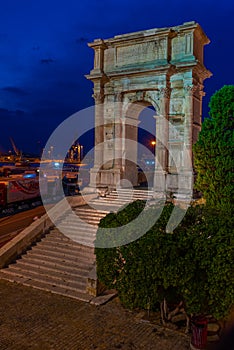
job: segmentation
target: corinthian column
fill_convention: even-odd
[[[160,91],[160,114],[156,116],[156,157],[155,162],[156,166],[156,170],[160,170],[160,169],[166,172],[168,167],[168,110],[170,93],[170,89],[166,88],[161,88]]]
[[[193,169],[192,168],[192,156],[193,134],[193,94],[196,90],[198,86],[190,85],[186,85],[185,87],[184,85],[185,97],[185,110],[184,131],[184,171]]]
[[[160,113],[156,117],[156,138],[155,161],[155,167],[154,184],[154,188],[156,192],[160,193],[160,196],[165,195],[166,189],[166,176],[168,169],[168,113],[170,93],[170,89],[164,87],[159,90],[160,102]]]
[[[122,160],[121,162],[122,156],[122,93],[117,93],[115,96],[114,112],[115,114],[115,145],[114,149],[115,151],[114,160],[115,168],[121,169],[122,165]]]
[[[94,169],[98,169],[102,166],[103,162],[103,143],[104,139],[103,130],[103,106],[104,96],[102,92],[93,94],[93,96],[95,100],[95,140],[94,161]]]

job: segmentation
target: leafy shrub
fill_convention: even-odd
[[[197,176],[195,188],[201,192],[206,200],[207,204],[225,213],[228,212],[233,215],[233,208],[232,204],[234,193],[234,175],[233,171],[234,165],[234,156],[233,152],[234,136],[233,130],[234,128],[234,85],[225,85],[219,90],[215,92],[211,98],[209,105],[210,109],[210,118],[206,118],[203,123],[201,132],[197,141],[193,148],[194,152],[194,163]]]
[[[233,218],[221,216],[216,212],[212,211],[203,206],[190,207],[181,223],[175,230],[173,234],[166,233],[166,226],[174,208],[172,204],[166,204],[160,217],[149,231],[138,239],[126,245],[112,248],[96,248],[98,279],[108,287],[117,289],[122,303],[129,308],[156,309],[165,297],[170,302],[184,301],[188,313],[210,313],[219,318],[227,314],[233,303],[234,286],[233,275],[233,238],[232,234]],[[141,201],[136,201],[117,214],[111,213],[101,220],[100,227],[97,233],[97,242],[101,242],[103,235],[101,228],[106,227],[111,228],[126,224],[142,212],[145,203]],[[142,227],[147,224],[148,217],[152,218],[159,208],[151,207],[144,211],[146,213],[142,221]],[[110,240],[112,232],[107,230],[105,234]]]

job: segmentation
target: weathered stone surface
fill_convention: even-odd
[[[215,335],[208,335],[207,338],[208,342],[214,342],[219,341],[220,338],[218,334],[213,334]]]
[[[176,330],[178,329],[177,325],[176,325],[173,323],[168,322],[167,324],[166,322],[166,328]]]
[[[90,301],[90,304],[93,305],[98,306],[103,305],[110,301],[111,300],[115,297],[117,296],[117,292],[113,293],[100,296],[98,296],[94,298]]]
[[[186,315],[181,313],[181,314],[176,315],[171,318],[171,322],[175,323],[177,322],[186,321]]]
[[[220,325],[217,323],[208,323],[207,330],[208,328],[208,332],[216,333],[219,332],[220,328]]]
[[[96,106],[95,113],[95,164],[91,172],[90,187],[96,187],[103,185],[114,189],[123,178],[129,180],[133,186],[138,185],[137,178],[137,141],[138,119],[140,113],[147,106],[154,106],[156,113],[154,130],[148,130],[156,137],[155,160],[155,171],[154,182],[150,185],[154,187],[156,192],[166,193],[181,193],[191,198],[191,188],[193,183],[180,179],[184,172],[190,172],[193,176],[192,159],[192,145],[197,139],[201,126],[203,87],[203,81],[212,74],[203,65],[203,47],[210,42],[198,23],[192,22],[187,22],[179,26],[164,28],[159,28],[121,35],[108,39],[98,39],[88,45],[95,50],[94,68],[87,77],[94,83],[94,94]],[[171,173],[175,177],[172,184]]]
[[[135,317],[135,319],[139,319],[139,320],[144,318],[147,314],[147,312],[145,311],[140,311]]]

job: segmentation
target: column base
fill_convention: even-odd
[[[175,200],[175,202],[187,203],[192,201],[194,192],[193,189],[194,180],[194,176],[193,172],[189,171],[182,171],[179,173],[175,173],[167,174],[166,184],[167,192],[168,197],[169,197]]]
[[[154,184],[153,188],[155,192],[156,193],[161,194],[163,196],[167,195],[166,194],[166,177],[167,175],[165,171],[161,170],[155,170],[154,175]]]
[[[120,182],[121,177],[121,173],[120,169],[111,169],[105,170],[93,168],[90,171],[90,183],[89,187],[96,188],[96,189],[108,187],[106,188],[111,189],[116,189],[116,185]]]

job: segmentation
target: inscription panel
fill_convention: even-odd
[[[116,65],[120,66],[132,64],[136,64],[136,57],[137,59],[137,63],[142,63],[149,62],[157,60],[163,60],[167,59],[167,39],[156,40],[151,42],[147,42],[139,44],[135,44],[128,46],[121,47],[117,47],[116,54]]]

